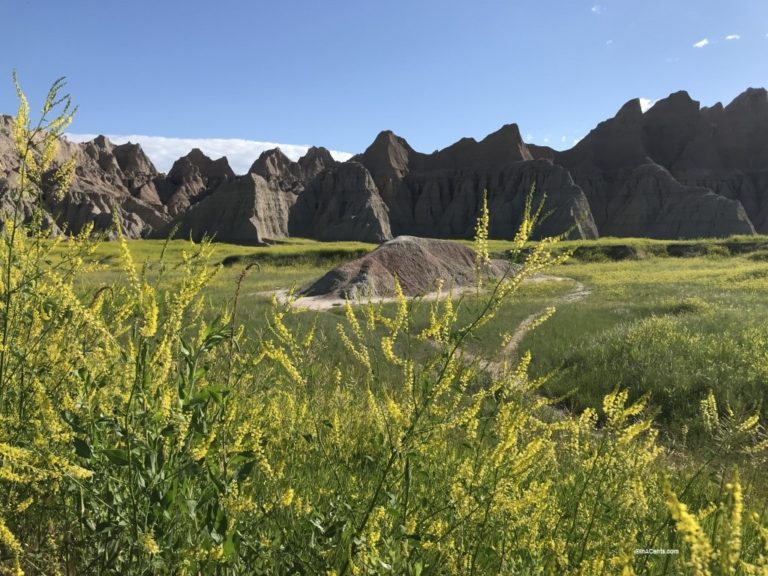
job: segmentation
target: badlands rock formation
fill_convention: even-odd
[[[563,169],[544,159],[535,160],[520,136],[519,128],[514,124],[506,126],[479,142],[467,137],[449,147],[429,155],[415,152],[405,140],[388,131],[380,133],[371,146],[356,159],[370,171],[384,201],[390,209],[390,223],[393,233],[448,238],[472,238],[482,199],[483,190],[487,191],[491,219],[490,236],[497,238],[512,238],[517,230],[526,198],[535,182],[538,196],[547,194],[547,207],[553,212],[538,230],[537,235],[560,234],[572,229],[572,236],[584,238],[598,237],[586,197]]]
[[[292,192],[282,190],[274,184],[255,174],[249,174],[222,185],[209,195],[165,226],[149,234],[156,238],[165,238],[175,231],[174,237],[200,241],[206,236],[222,242],[250,245],[257,245],[288,236],[288,219],[290,207],[296,202],[296,196]]]
[[[381,197],[370,174],[362,164],[353,161],[349,161],[317,175],[299,197],[292,211],[289,226],[292,235],[327,240],[354,240],[377,243],[391,238],[388,209]]]
[[[596,223],[602,235],[668,238],[746,234],[768,231],[768,99],[765,90],[748,90],[726,107],[703,108],[685,92],[677,92],[658,102],[646,113],[642,112],[639,100],[628,101],[613,118],[602,123],[570,150],[554,154],[554,161],[568,169],[589,200]]]
[[[76,175],[70,190],[59,200],[51,189],[44,194],[43,205],[52,233],[75,233],[91,222],[97,230],[112,231],[114,209],[127,237],[161,237],[176,228],[179,235],[200,238],[205,235],[232,242],[262,243],[288,236],[303,236],[324,240],[363,240],[377,243],[398,235],[451,238],[471,238],[485,190],[489,201],[491,238],[512,238],[518,227],[526,197],[535,183],[537,200],[546,195],[546,219],[536,232],[538,236],[566,233],[575,238],[593,238],[602,235],[680,238],[768,232],[768,94],[765,89],[748,89],[729,104],[703,108],[685,92],[674,93],[643,113],[638,99],[627,102],[614,117],[601,123],[572,149],[561,152],[523,142],[517,125],[509,124],[479,141],[467,137],[431,155],[417,152],[402,138],[389,131],[381,132],[365,151],[344,164],[334,160],[328,150],[314,147],[295,162],[276,149],[261,154],[245,176],[236,176],[225,158],[212,159],[196,148],[175,163],[168,174],[159,174],[137,144],[114,145],[103,136],[79,145],[63,140],[56,160],[77,157]],[[0,205],[10,207],[7,191],[15,184],[17,165],[10,138],[11,117],[0,116]],[[33,211],[28,202],[23,208],[27,216]]]
[[[235,176],[225,157],[213,160],[196,148],[175,162],[166,177],[159,179],[158,183],[162,201],[167,206],[169,214],[175,216],[185,211],[227,182],[234,180]]]
[[[55,223],[54,232],[79,233],[87,223],[93,223],[96,230],[109,230],[110,237],[114,236],[112,211],[116,208],[119,221],[127,237],[138,237],[168,220],[167,211],[158,197],[155,181],[158,175],[154,167],[139,146],[128,144],[116,147],[107,139],[101,136],[86,144],[76,144],[63,140],[57,153],[56,162],[63,162],[74,156],[77,160],[74,178],[68,191],[59,199],[53,190],[46,190],[43,196],[43,206],[51,223]],[[14,153],[10,134],[12,118],[0,115],[0,193],[3,197],[2,203],[5,208],[10,207],[7,191],[16,184],[18,161]],[[25,214],[32,214],[28,199],[24,207]]]

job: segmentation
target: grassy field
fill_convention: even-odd
[[[79,477],[72,480],[55,468],[10,490],[5,509],[15,536],[5,543],[11,558],[29,567],[70,545],[101,573],[173,573],[182,565],[199,574],[284,573],[427,573],[611,573],[619,566],[638,574],[680,574],[702,562],[732,574],[740,556],[755,566],[768,561],[760,540],[768,493],[765,460],[748,452],[764,438],[768,373],[768,263],[762,237],[718,241],[666,242],[628,239],[565,243],[573,258],[522,285],[488,322],[465,337],[462,327],[481,314],[489,293],[467,293],[449,305],[416,300],[407,305],[287,312],[271,305],[273,290],[302,287],[336,265],[372,250],[374,245],[296,240],[261,248],[214,244],[206,262],[187,241],[101,243],[71,276],[79,300],[100,311],[96,319],[81,307],[76,324],[67,292],[42,284],[25,299],[14,337],[29,348],[13,354],[13,374],[25,374],[2,405],[8,415],[3,426],[33,446],[49,433],[48,450],[72,459]],[[30,428],[28,377],[47,378],[45,388],[66,408],[58,417],[42,399]],[[483,371],[486,362],[514,364],[530,350],[530,376]],[[63,535],[74,522],[77,537],[45,540],[34,518],[55,520]],[[61,508],[35,496],[51,479],[64,484]],[[238,298],[234,336],[216,318]],[[554,304],[557,312],[534,330],[521,332],[521,326]],[[680,551],[680,558],[636,555],[632,550],[663,548]],[[199,307],[187,289],[209,274]],[[54,250],[50,262],[69,259],[66,241]],[[510,243],[490,242],[494,257],[503,257]],[[126,269],[124,248],[133,256],[138,276]],[[506,342],[517,333],[521,339],[513,351]],[[454,345],[466,353],[457,364]],[[36,545],[23,553],[24,539]]]
[[[648,393],[665,432],[677,436],[690,427],[700,401],[711,390],[738,411],[761,406],[764,417],[768,408],[768,252],[768,237],[736,237],[720,240],[668,241],[618,238],[564,242],[560,249],[575,252],[567,263],[547,273],[561,279],[528,283],[466,347],[470,352],[500,361],[502,335],[511,334],[526,317],[556,302],[557,313],[536,330],[526,335],[516,355],[530,349],[534,376],[549,376],[543,390],[574,412],[599,405],[604,395],[618,386],[629,390],[632,399]],[[240,275],[248,269],[240,287],[238,317],[250,329],[259,330],[270,308],[270,290],[302,287],[339,263],[360,256],[376,246],[351,242],[322,243],[296,238],[274,246],[254,248],[215,243],[211,263],[220,269],[205,290],[212,311],[232,305]],[[164,249],[165,274],[172,277],[189,248],[185,241],[129,241],[130,250],[138,263],[148,262],[150,276],[159,270],[156,262]],[[119,249],[116,243],[103,243],[93,255],[102,267],[82,277],[82,290],[94,290],[119,278]],[[300,314],[298,323],[314,319],[330,335],[343,310]],[[469,318],[483,300],[470,294],[461,299],[459,318]],[[577,302],[557,302],[579,282],[590,292]],[[411,320],[417,328],[425,326],[428,304],[416,304]],[[502,258],[511,243],[504,241],[490,241],[493,256]],[[343,356],[342,347],[330,344],[330,349]]]

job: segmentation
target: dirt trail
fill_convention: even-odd
[[[343,306],[346,302],[345,298],[330,296],[303,296],[295,299],[293,303],[294,308],[321,311]],[[553,301],[551,305],[573,302],[583,299],[591,293],[590,289],[580,282],[577,282],[573,290]],[[525,281],[528,282],[561,281],[574,281],[573,278],[538,274]],[[280,302],[285,302],[289,293],[287,289],[251,293],[250,295],[269,297],[276,295]],[[476,288],[469,286],[450,290],[450,295],[454,297],[474,292]],[[533,321],[526,318],[518,328],[515,334],[521,333],[518,339],[522,339]],[[439,295],[445,297],[449,292],[445,290],[441,293],[431,292],[417,298],[426,301],[434,301]],[[370,299],[375,304],[396,302],[396,297],[375,296]],[[530,318],[540,316],[545,310],[533,314]],[[367,300],[361,299],[359,304],[366,304]]]
[[[336,307],[341,307],[345,305],[347,299],[333,296],[303,296],[295,299],[293,303],[294,308],[319,311],[324,311]],[[475,291],[475,287],[463,287],[461,288],[455,288],[449,292],[444,290],[443,293],[433,292],[417,297],[423,301],[434,301],[438,296],[444,297],[449,294],[455,297],[467,293]],[[277,294],[279,302],[286,302],[289,291],[285,289],[272,291],[253,293],[255,295],[270,297]],[[371,302],[375,304],[397,302],[397,297],[381,296],[375,296],[371,298]],[[353,302],[353,304],[367,304],[368,299],[360,299],[359,302]]]
[[[500,355],[504,359],[495,361],[480,358],[466,350],[460,350],[459,354],[463,360],[478,363],[482,369],[496,375],[501,374],[505,363],[509,365],[515,358],[519,347],[524,338],[540,318],[545,315],[549,307],[578,302],[586,298],[592,293],[591,289],[582,283],[570,277],[537,274],[526,281],[531,282],[569,281],[575,283],[574,287],[566,293],[554,299],[545,307],[531,314],[522,321],[517,327]],[[345,299],[337,297],[315,296],[313,297],[299,297],[293,302],[294,307],[308,310],[325,311],[345,304]],[[278,290],[265,292],[255,293],[264,296],[271,296],[276,295],[280,301],[286,301],[288,290]],[[396,301],[395,297],[376,297],[371,300],[376,304]],[[461,289],[455,289],[450,293],[455,296],[474,291],[474,287],[468,287]],[[421,300],[430,301],[438,297],[437,291],[421,296]],[[443,291],[442,296],[447,294]]]
[[[535,275],[527,281],[532,282],[557,281],[571,281],[575,282],[574,288],[565,294],[554,299],[544,308],[531,314],[521,322],[500,354],[503,359],[495,361],[481,358],[465,350],[460,350],[459,355],[464,361],[477,362],[481,369],[495,375],[501,374],[505,365],[509,366],[516,356],[520,344],[529,331],[533,328],[538,320],[547,313],[549,307],[556,306],[560,304],[577,302],[589,296],[592,291],[584,284],[569,277],[545,275]]]
[[[480,369],[495,377],[501,375],[504,370],[505,366],[509,367],[517,357],[517,351],[523,339],[541,317],[547,313],[548,308],[562,304],[568,304],[580,301],[588,297],[593,292],[588,286],[572,278],[568,277],[538,274],[530,278],[526,282],[564,281],[575,282],[574,287],[566,293],[555,298],[544,308],[528,316],[519,324],[501,353],[501,360],[491,360],[480,357],[464,349],[457,350],[459,359],[471,363],[476,363]],[[332,297],[302,297],[294,300],[294,307],[310,310],[325,311],[345,304],[345,299]],[[268,296],[277,295],[279,300],[284,301],[288,294],[287,289],[256,293],[257,295]],[[559,408],[552,406],[548,408],[549,418],[560,419],[566,417],[566,412]],[[393,302],[397,299],[390,297],[379,297],[371,299],[374,303],[387,302]],[[450,294],[457,296],[465,292],[473,291],[472,286],[457,290],[455,288]],[[439,295],[436,291],[420,297],[424,300],[434,300]]]
[[[567,293],[553,300],[550,305],[555,307],[560,304],[577,302],[585,298],[591,294],[591,290],[582,283],[571,278],[567,277],[543,275],[537,275],[530,280],[534,282],[551,281],[574,281],[575,285],[573,289]],[[531,314],[527,317],[518,325],[509,342],[504,349],[503,355],[508,358],[515,355],[520,344],[528,332],[530,331],[537,321],[547,313],[548,307]]]

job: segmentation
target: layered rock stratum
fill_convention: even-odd
[[[570,150],[560,151],[523,142],[518,126],[510,123],[479,141],[468,137],[430,155],[418,152],[392,131],[382,131],[365,151],[346,162],[336,162],[326,148],[313,147],[298,161],[290,160],[279,148],[262,153],[244,176],[235,175],[226,158],[212,159],[196,148],[175,162],[168,174],[160,174],[138,144],[115,145],[103,136],[79,145],[62,139],[56,161],[77,158],[73,184],[62,199],[46,189],[41,201],[52,233],[78,233],[88,224],[113,236],[115,215],[127,237],[165,237],[173,231],[178,236],[260,245],[293,235],[324,240],[384,241],[399,235],[444,238],[471,238],[485,193],[490,211],[490,237],[511,239],[517,230],[529,192],[535,187],[534,202],[544,198],[546,216],[535,235],[566,234],[577,239],[601,236],[643,236],[669,239],[739,234],[768,233],[768,91],[751,87],[726,106],[703,107],[685,92],[673,93],[643,113],[638,99],[628,101],[613,117],[601,123]],[[10,209],[8,190],[13,188],[18,167],[10,136],[12,118],[0,115],[0,208]],[[22,208],[27,216],[33,211],[28,201]]]

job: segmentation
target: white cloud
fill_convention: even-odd
[[[532,141],[533,137],[533,135],[529,132],[530,133],[526,133],[525,137],[525,141],[529,141],[528,142]]]
[[[160,172],[167,172],[175,160],[185,155],[193,148],[198,148],[214,159],[225,155],[235,173],[244,174],[263,151],[279,147],[291,160],[296,160],[307,152],[309,146],[304,145],[282,144],[241,139],[207,138],[179,138],[139,135],[106,135],[114,144],[122,144],[128,142],[139,143],[146,154]],[[96,134],[67,134],[68,139],[75,142],[84,142],[94,139]],[[336,160],[345,161],[353,155],[345,152],[331,150],[331,154]]]
[[[703,39],[693,44],[693,47],[698,48],[702,48],[708,45],[710,41],[706,38]]]
[[[545,137],[544,139],[544,143],[547,144],[549,143],[549,137]]]
[[[740,35],[736,34],[733,34],[725,36],[725,39],[730,41],[731,40],[738,40],[741,38]]]
[[[611,39],[610,39],[606,41],[606,45],[609,46],[613,45],[614,41]]]
[[[603,9],[601,5],[596,4],[591,7],[591,12],[595,14],[601,14]]]
[[[567,137],[564,135],[562,136],[561,137],[561,143],[565,143],[567,141]]]
[[[653,100],[646,98],[640,97],[642,98],[639,98],[642,112],[644,113],[649,109],[655,104],[655,100]]]

